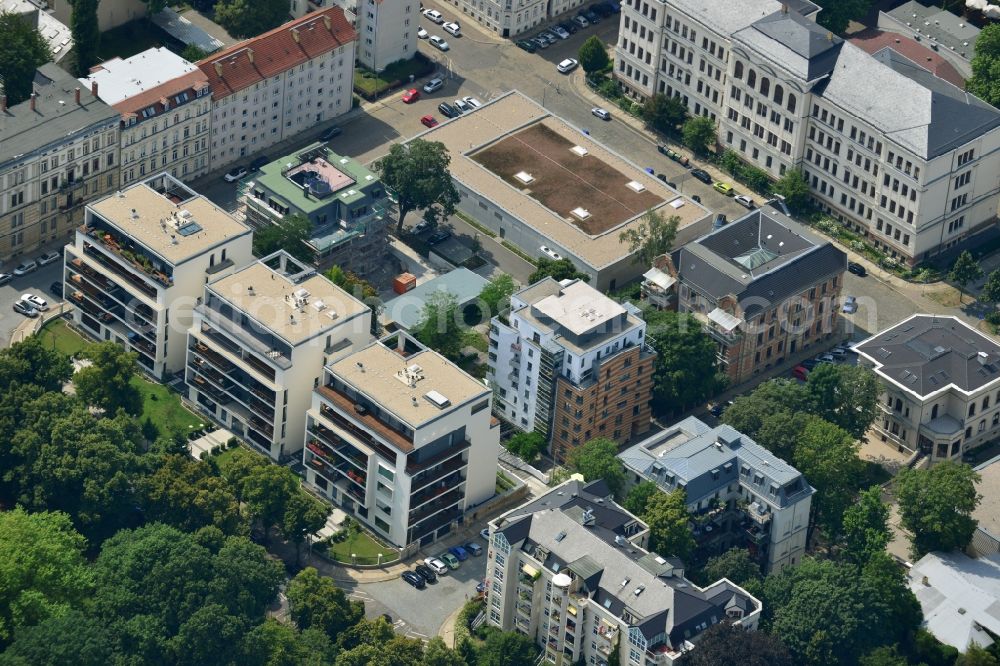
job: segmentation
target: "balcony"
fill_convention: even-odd
[[[201,342],[198,342],[190,348],[200,357],[194,360],[195,364],[209,362],[224,373],[228,374],[234,370],[236,366],[230,361]]]
[[[287,344],[275,335],[261,333],[255,334],[248,328],[239,325],[215,309],[205,304],[195,306],[195,311],[201,315],[204,321],[209,324],[234,340],[239,346],[242,354],[249,364],[253,358],[265,374],[273,378],[275,369],[260,359],[265,358],[281,369],[286,370],[291,367],[291,360],[288,354]],[[261,358],[254,359],[254,354]],[[244,349],[249,353],[242,353]]]
[[[759,546],[767,542],[769,538],[769,530],[765,530],[758,526],[752,525],[745,530],[746,535],[752,543]]]
[[[410,536],[409,541],[416,541],[421,537],[442,527],[462,517],[462,510],[456,507],[444,511],[418,523],[411,521],[411,526],[408,532]]]
[[[467,466],[467,462],[459,452],[455,457],[449,460],[439,467],[427,470],[417,475],[411,479],[411,492],[415,493],[423,488],[440,480],[457,470],[463,469]]]
[[[438,499],[432,502],[426,504],[415,510],[411,510],[409,516],[409,521],[413,526],[441,511],[448,508],[453,507],[464,499],[464,488],[454,488],[444,494]]]
[[[82,179],[65,179],[60,183],[58,188],[60,192],[69,192],[78,188],[85,186],[86,182]]]
[[[192,386],[202,393],[206,395],[219,405],[228,405],[232,400],[230,396],[209,383],[205,378],[195,373],[191,380]]]
[[[346,395],[329,386],[321,386],[317,390],[320,395],[343,413],[352,415],[350,421],[336,411],[324,405],[323,414],[339,427],[344,429],[365,444],[377,449],[385,450],[385,445],[374,437],[365,428],[369,429],[390,444],[404,453],[411,453],[414,449],[411,439],[386,425],[369,412],[360,412],[356,410],[356,403]],[[385,456],[387,460],[395,462],[395,454]],[[355,421],[362,425],[357,425],[351,421]]]
[[[157,288],[139,277],[133,272],[109,258],[90,244],[85,244],[84,249],[85,254],[110,272],[123,279],[146,296],[155,301],[157,297]]]
[[[309,434],[314,437],[313,441],[319,446],[325,447],[328,458],[333,454],[332,459],[342,460],[352,464],[361,475],[366,475],[368,468],[368,461],[367,456],[345,441],[337,439],[333,440],[327,437],[318,437],[314,435],[315,429],[310,429]]]
[[[140,251],[136,251],[129,241],[120,239],[112,233],[90,227],[82,226],[80,231],[96,241],[106,249],[120,258],[135,269],[153,279],[163,286],[168,288],[173,285],[173,278],[162,270],[158,269],[152,260]]]
[[[460,472],[456,472],[451,475],[417,493],[410,496],[410,508],[417,508],[426,502],[442,495],[451,488],[460,488],[465,481],[464,477]]]

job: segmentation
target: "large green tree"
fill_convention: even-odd
[[[414,329],[415,336],[421,343],[454,361],[458,359],[462,345],[461,325],[462,317],[456,297],[448,291],[436,291],[425,299],[420,320]]]
[[[292,618],[301,629],[318,628],[332,638],[336,638],[340,633],[358,623],[364,617],[364,609],[361,603],[349,600],[341,589],[337,587],[331,579],[319,576],[318,572],[313,567],[307,567],[298,573],[288,584],[287,592]]]
[[[710,147],[715,145],[716,139],[716,128],[715,121],[705,116],[697,116],[689,119],[682,125],[682,137],[684,144],[698,156],[706,156],[709,152]]]
[[[732,405],[724,412],[723,421],[742,433],[756,440],[766,420],[770,416],[784,412],[792,413],[809,411],[809,400],[804,388],[799,384],[788,379],[778,378],[762,383],[750,394],[737,397]],[[790,442],[786,447],[791,450]]]
[[[267,542],[271,528],[282,524],[290,501],[295,494],[301,492],[297,476],[287,467],[271,464],[253,469],[241,482],[242,498],[246,504],[251,517],[257,521],[264,532],[264,540]]]
[[[927,470],[904,468],[897,476],[893,490],[898,502],[902,525],[911,535],[911,550],[914,557],[918,558],[929,552],[937,550],[946,552],[964,548],[969,542],[976,527],[976,520],[971,516],[981,498],[976,491],[975,485],[980,476],[969,466],[960,462],[944,461]]]
[[[641,516],[645,513],[647,505],[651,497],[661,492],[655,483],[647,480],[639,483],[631,487],[628,492],[623,503],[624,508],[637,516]]]
[[[64,383],[68,381],[73,374],[72,362],[67,356],[58,351],[44,347],[39,336],[31,336],[7,348],[0,350],[0,393],[15,391],[14,384],[20,385],[33,384],[47,391],[61,391]]]
[[[636,227],[624,230],[619,235],[619,242],[628,245],[629,252],[632,256],[632,261],[644,267],[651,266],[656,257],[670,252],[676,237],[678,226],[680,220],[679,216],[666,217],[663,213],[650,209],[643,216]]]
[[[225,534],[247,534],[247,524],[233,490],[225,480],[213,474],[207,464],[195,461],[185,455],[170,455],[163,457],[158,467],[151,474],[139,480],[139,491],[147,520],[163,522],[187,531],[193,531],[208,524],[217,527]]]
[[[395,195],[399,212],[397,233],[401,233],[406,215],[417,208],[432,212],[432,219],[453,214],[460,197],[448,170],[450,157],[444,143],[415,139],[406,144],[393,144],[387,154],[374,163],[374,169],[386,187]]]
[[[505,448],[527,462],[533,462],[547,447],[547,442],[544,436],[537,432],[519,432],[513,435],[508,441],[504,442]]]
[[[682,124],[687,116],[687,108],[678,96],[669,96],[659,93],[647,97],[642,107],[642,118],[648,125],[661,132],[672,134],[677,131],[677,126]]]
[[[685,661],[686,666],[798,666],[779,637],[763,632],[748,630],[742,626],[723,621],[708,628],[700,637],[696,649],[689,653]]]
[[[577,270],[574,264],[568,259],[553,260],[546,257],[541,257],[536,260],[536,270],[530,275],[528,280],[529,284],[533,284],[547,277],[551,277],[558,281],[569,279],[580,279],[585,282],[589,282],[590,276]]]
[[[286,21],[289,13],[289,8],[286,0],[218,0],[215,6],[214,13],[215,21],[223,27],[232,35],[239,38],[252,38],[277,27]]]
[[[516,290],[516,285],[512,277],[505,273],[500,273],[489,281],[478,296],[482,304],[487,310],[483,315],[489,317],[505,312],[509,309],[509,298]]]
[[[113,654],[107,630],[103,623],[88,612],[70,609],[48,618],[37,624],[18,628],[16,639],[0,656],[0,666],[106,666],[111,663]]]
[[[834,33],[841,34],[847,30],[850,21],[862,21],[871,9],[872,0],[816,0],[822,8],[816,20],[820,25]]]
[[[752,581],[758,581],[761,577],[761,570],[759,564],[750,555],[748,550],[744,548],[734,547],[719,555],[709,558],[703,569],[703,578],[708,585],[720,579],[727,578],[737,585],[745,586]]]
[[[708,336],[695,318],[691,314],[671,311],[646,311],[647,343],[658,353],[654,365],[652,410],[658,414],[675,413],[701,403],[721,390],[726,385],[726,377],[716,369],[717,345]]]
[[[7,97],[7,106],[12,106],[28,99],[32,91],[32,82],[37,68],[51,60],[51,50],[42,34],[19,14],[3,10],[0,14],[0,71],[3,75],[3,90]]]
[[[807,391],[814,412],[826,420],[839,426],[856,438],[862,438],[874,420],[878,409],[877,403],[880,388],[873,372],[865,367],[847,365],[821,364],[808,374]]]
[[[313,232],[312,224],[308,218],[300,214],[292,214],[275,223],[266,225],[254,231],[253,246],[254,254],[260,258],[282,249],[298,260],[304,262],[311,262],[315,252],[306,244]]]
[[[252,628],[245,634],[242,644],[242,660],[240,666],[328,666],[335,661],[336,647],[325,633],[316,629],[309,629],[299,632],[295,626],[268,617],[265,622]]]
[[[794,449],[793,458],[794,465],[817,491],[812,502],[813,513],[817,516],[816,520],[830,536],[837,536],[840,532],[844,511],[852,504],[857,480],[863,470],[863,465],[858,455],[858,443],[850,434],[837,426],[817,417],[812,417],[807,420]]]
[[[612,493],[617,495],[622,489],[625,478],[625,474],[621,462],[617,459],[618,446],[614,441],[606,438],[595,438],[572,450],[567,457],[566,464],[570,469],[583,475],[586,482],[603,479]]]
[[[317,499],[300,490],[292,495],[286,503],[284,515],[280,527],[282,535],[295,544],[296,552],[296,563],[301,558],[301,546],[308,536],[315,533],[323,527],[329,513],[328,507]]]
[[[976,40],[973,57],[971,62],[972,72],[972,77],[967,80],[966,89],[993,106],[1000,106],[1000,24],[991,22],[982,28]]]
[[[690,525],[690,518],[686,504],[686,492],[679,488],[669,493],[658,492],[649,498],[642,518],[650,527],[650,549],[665,556],[679,557],[684,561],[695,551],[696,543]]]
[[[955,283],[959,287],[960,293],[960,301],[965,292],[965,288],[970,282],[974,282],[982,278],[984,273],[983,269],[968,250],[964,250],[955,261],[948,275],[948,279]]]
[[[538,649],[530,638],[518,632],[497,632],[490,633],[485,642],[478,652],[477,666],[520,666],[534,663],[538,653]]]
[[[994,269],[988,276],[979,294],[978,299],[980,302],[996,303],[1000,302],[1000,269]]]
[[[585,40],[578,51],[578,59],[581,66],[588,74],[602,70],[607,67],[610,61],[606,46],[602,40],[596,35],[592,35]]]
[[[101,34],[98,21],[97,12],[99,0],[72,0],[71,28],[74,44],[75,63],[76,75],[82,77],[88,75],[91,67],[100,61],[99,54]]]
[[[137,353],[127,351],[118,342],[106,341],[89,346],[84,354],[91,364],[75,372],[73,380],[77,395],[88,404],[102,408],[112,416],[119,408],[130,414],[137,415],[142,412],[142,396],[132,381],[138,372]]]
[[[422,660],[418,666],[467,666],[465,661],[457,651],[448,647],[440,636],[435,636],[427,643]]]
[[[807,211],[810,205],[811,197],[809,184],[803,172],[798,169],[788,169],[773,186],[773,192],[782,197],[789,210],[794,214],[801,214]]]
[[[843,531],[845,543],[845,555],[856,564],[862,565],[870,560],[874,554],[884,552],[887,545],[892,539],[892,533],[888,523],[890,511],[888,505],[882,501],[882,489],[878,486],[874,486],[862,492],[854,503],[846,509],[843,515]]]

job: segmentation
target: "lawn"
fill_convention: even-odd
[[[68,356],[72,356],[84,350],[90,343],[77,333],[68,327],[65,320],[61,318],[55,318],[44,325],[37,335],[45,347],[59,351]]]
[[[206,425],[206,420],[189,411],[181,402],[179,397],[164,385],[150,382],[142,377],[136,376],[132,381],[133,385],[141,392],[143,400],[143,410],[142,419],[148,418],[164,432],[177,431],[185,433],[193,431]]]
[[[328,548],[328,552],[333,559],[347,563],[352,563],[351,554],[357,555],[357,564],[379,564],[378,555],[382,556],[381,562],[384,563],[398,559],[398,552],[391,548],[385,547],[376,542],[371,536],[362,531],[357,531],[340,543],[331,543]]]

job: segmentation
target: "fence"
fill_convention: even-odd
[[[52,309],[41,314],[38,318],[26,320],[13,331],[10,343],[12,345],[22,341],[28,337],[36,334],[45,324],[54,319],[69,313],[75,308],[72,304],[61,302]]]

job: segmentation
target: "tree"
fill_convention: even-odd
[[[862,473],[863,465],[857,454],[859,445],[852,436],[841,428],[815,416],[810,416],[806,422],[793,453],[794,465],[817,491],[812,503],[812,509],[817,521],[831,537],[836,537],[840,532],[844,512],[853,500],[855,481]]]
[[[456,360],[460,353],[462,344],[461,325],[460,327],[461,315],[456,297],[448,291],[436,291],[426,298],[422,311],[420,320],[414,330],[415,337],[423,344],[452,360]]]
[[[668,96],[661,93],[657,93],[646,98],[642,108],[642,119],[656,130],[669,134],[675,133],[678,125],[682,124],[687,116],[687,108],[678,96]]]
[[[92,66],[100,61],[99,52],[101,35],[97,15],[98,0],[72,0],[71,29],[74,45],[76,75],[82,77],[88,75]]]
[[[772,415],[783,413],[806,412],[809,407],[809,399],[804,387],[797,383],[786,379],[778,378],[762,383],[751,394],[737,397],[732,405],[724,411],[723,421],[738,431],[752,438],[757,439],[766,419]]]
[[[998,666],[999,662],[996,657],[977,643],[973,642],[968,647],[964,653],[959,656],[955,663],[955,666]]]
[[[982,28],[976,41],[974,49],[974,55],[971,62],[972,76],[966,83],[966,89],[993,106],[1000,106],[1000,25],[991,22]]]
[[[897,646],[882,646],[861,657],[859,662],[859,666],[906,666],[910,663],[905,657],[899,654]]]
[[[246,522],[240,512],[239,504],[229,484],[223,479],[212,474],[208,465],[192,460],[188,455],[170,455],[163,458],[159,466],[148,476],[139,480],[139,493],[148,520],[163,522],[189,532],[208,525],[215,526],[225,534],[245,534],[247,530]]]
[[[181,51],[180,56],[184,59],[193,63],[201,60],[209,56],[210,54],[193,43],[188,45]]]
[[[897,476],[894,487],[894,492],[898,502],[902,525],[911,535],[911,550],[916,559],[934,550],[949,551],[964,548],[970,540],[977,524],[972,514],[981,498],[976,491],[975,485],[980,476],[966,464],[950,461],[944,461],[927,470],[904,468]]]
[[[363,618],[364,612],[363,604],[349,600],[341,589],[337,588],[331,579],[319,576],[318,572],[313,567],[306,567],[289,582],[286,593],[291,610],[292,618],[301,629],[316,628],[322,630],[328,637],[335,638],[343,631],[357,624]]]
[[[745,166],[745,164],[742,159],[736,151],[732,149],[726,149],[722,154],[719,161],[721,168],[728,173],[739,179]]]
[[[296,552],[296,563],[300,561],[301,545],[308,536],[317,532],[324,526],[329,512],[324,504],[300,490],[288,499],[281,525],[281,531],[284,537],[295,544]]]
[[[798,169],[789,169],[772,187],[773,192],[783,198],[785,204],[793,214],[802,214],[809,208],[811,197],[809,184],[803,172]]]
[[[862,438],[874,420],[878,411],[877,401],[880,390],[874,373],[867,368],[847,365],[821,364],[809,373],[806,388],[813,407],[812,411],[826,420],[841,427],[857,439]]]
[[[687,511],[685,490],[679,488],[669,493],[659,492],[650,497],[642,518],[649,525],[651,550],[666,556],[678,557],[685,561],[694,551],[696,547],[695,539],[689,525],[691,519]]]
[[[224,606],[216,603],[206,605],[196,610],[181,625],[177,635],[170,640],[173,656],[172,663],[182,666],[200,666],[204,664],[217,664],[221,666],[234,666],[239,662],[240,648],[244,633],[243,624],[240,619],[230,614]]]
[[[124,347],[112,341],[105,341],[90,346],[84,354],[92,363],[75,373],[73,381],[78,396],[87,404],[103,408],[107,414],[112,415],[119,409],[123,409],[127,414],[136,415],[142,413],[142,397],[138,389],[132,382],[138,371],[137,353],[126,351]]]
[[[656,414],[675,413],[693,405],[700,404],[723,388],[727,381],[725,376],[716,369],[717,344],[709,337],[695,318],[691,314],[671,311],[646,311],[647,343],[658,353],[654,364],[652,409]]]
[[[564,259],[555,260],[544,257],[539,257],[536,261],[536,270],[530,275],[528,280],[529,284],[533,284],[547,277],[551,277],[558,281],[569,279],[579,279],[585,282],[589,282],[590,276],[577,270],[573,263],[568,259]]]
[[[213,563],[213,574],[210,584],[210,589],[216,600],[227,608],[230,613],[246,620],[258,620],[262,618],[268,604],[274,599],[280,585],[284,579],[284,568],[281,563],[269,557],[263,547],[256,544],[245,536],[231,536],[226,539],[214,554]]]
[[[603,70],[610,64],[610,59],[607,52],[607,48],[602,40],[595,35],[591,35],[580,47],[578,53],[578,59],[585,72],[589,74]]]
[[[816,20],[822,26],[833,33],[840,34],[846,31],[850,21],[859,21],[865,18],[871,8],[872,0],[817,0],[822,9]]]
[[[603,479],[612,493],[616,495],[622,488],[625,478],[624,469],[617,457],[618,447],[614,441],[606,438],[595,438],[572,450],[567,457],[566,463],[569,468],[583,475],[586,482]]]
[[[689,119],[682,125],[682,135],[683,143],[697,155],[704,156],[708,154],[710,146],[715,145],[716,137],[716,127],[713,119],[703,116],[698,116]]]
[[[1000,269],[994,269],[988,276],[979,294],[978,299],[983,302],[994,303],[1000,302]]]
[[[19,507],[12,511],[0,512],[0,647],[9,642],[15,631],[83,606],[93,591],[93,580],[86,566],[84,555],[86,541],[73,527],[69,517],[63,513],[28,513]]]
[[[51,60],[51,50],[42,34],[19,14],[3,11],[0,15],[0,70],[3,74],[4,93],[6,94],[8,106],[12,106],[28,99],[32,91],[32,82],[37,68]]]
[[[660,212],[650,209],[644,214],[637,227],[624,230],[619,235],[619,242],[628,244],[633,263],[637,263],[645,267],[652,266],[654,258],[667,253],[672,249],[680,220],[679,216],[664,217]]]
[[[479,299],[488,311],[483,313],[484,319],[509,310],[509,298],[516,290],[516,285],[511,275],[500,273],[487,283],[479,295]]]
[[[955,261],[947,278],[957,284],[960,290],[960,303],[966,287],[969,283],[981,279],[984,273],[983,269],[976,261],[968,250],[964,250]]]
[[[519,666],[533,663],[537,657],[538,649],[530,638],[518,632],[504,632],[496,631],[489,634],[484,645],[480,648],[477,661],[477,666]]]
[[[46,391],[56,392],[61,391],[63,386],[73,375],[73,364],[67,356],[55,350],[45,349],[38,336],[30,336],[10,347],[0,350],[0,392],[12,391],[15,381],[18,385],[29,384],[37,385]]]
[[[422,660],[418,666],[466,666],[466,662],[457,651],[447,647],[443,639],[439,636],[435,636],[427,643]]]
[[[255,230],[253,241],[253,251],[256,256],[263,257],[279,250],[283,250],[299,261],[308,262],[313,261],[314,251],[306,244],[312,235],[313,228],[311,221],[303,215],[296,213],[285,217],[280,221],[272,224],[268,224]]]
[[[893,537],[888,522],[890,511],[888,505],[882,501],[882,492],[880,486],[873,486],[861,493],[855,502],[844,511],[843,518],[843,530],[845,542],[845,554],[850,560],[859,565],[863,565],[876,553],[882,553]]]
[[[623,507],[635,515],[640,516],[644,515],[650,498],[661,491],[654,482],[646,480],[634,485],[629,491],[623,503]]]
[[[386,187],[396,195],[399,214],[397,233],[401,233],[406,215],[416,209],[430,211],[432,219],[452,215],[460,198],[448,170],[450,159],[444,143],[415,139],[406,144],[393,144],[388,154],[375,162],[374,169]]]
[[[696,649],[689,653],[685,662],[686,666],[795,666],[795,662],[788,650],[778,637],[764,632],[750,631],[741,626],[720,621],[706,630],[700,637]]]
[[[288,15],[288,3],[283,0],[218,0],[215,6],[214,15],[215,21],[225,28],[233,37],[244,38],[255,37],[284,23]]]
[[[150,17],[162,11],[167,5],[167,0],[142,0],[147,6],[147,17]]]
[[[717,556],[709,558],[703,569],[703,578],[709,584],[726,577],[736,585],[744,586],[751,581],[758,581],[761,577],[761,570],[759,564],[753,559],[745,548],[734,547]]]
[[[547,442],[544,436],[537,432],[519,432],[513,435],[504,445],[507,450],[521,458],[527,462],[533,462],[547,447]]]
[[[252,628],[245,634],[241,650],[243,660],[240,666],[327,666],[334,662],[336,649],[329,637],[324,633],[313,628],[300,632],[293,626],[268,617],[263,623]]]
[[[267,542],[271,527],[282,523],[289,503],[293,496],[300,491],[297,476],[287,467],[270,464],[253,470],[242,480],[242,498],[248,507],[250,516],[259,522],[264,532],[264,541]]]
[[[46,619],[35,625],[18,628],[16,639],[0,656],[0,663],[4,666],[37,666],[41,664],[48,666],[106,666],[112,662],[112,653],[107,630],[101,622],[90,614],[74,609],[70,609]]]

